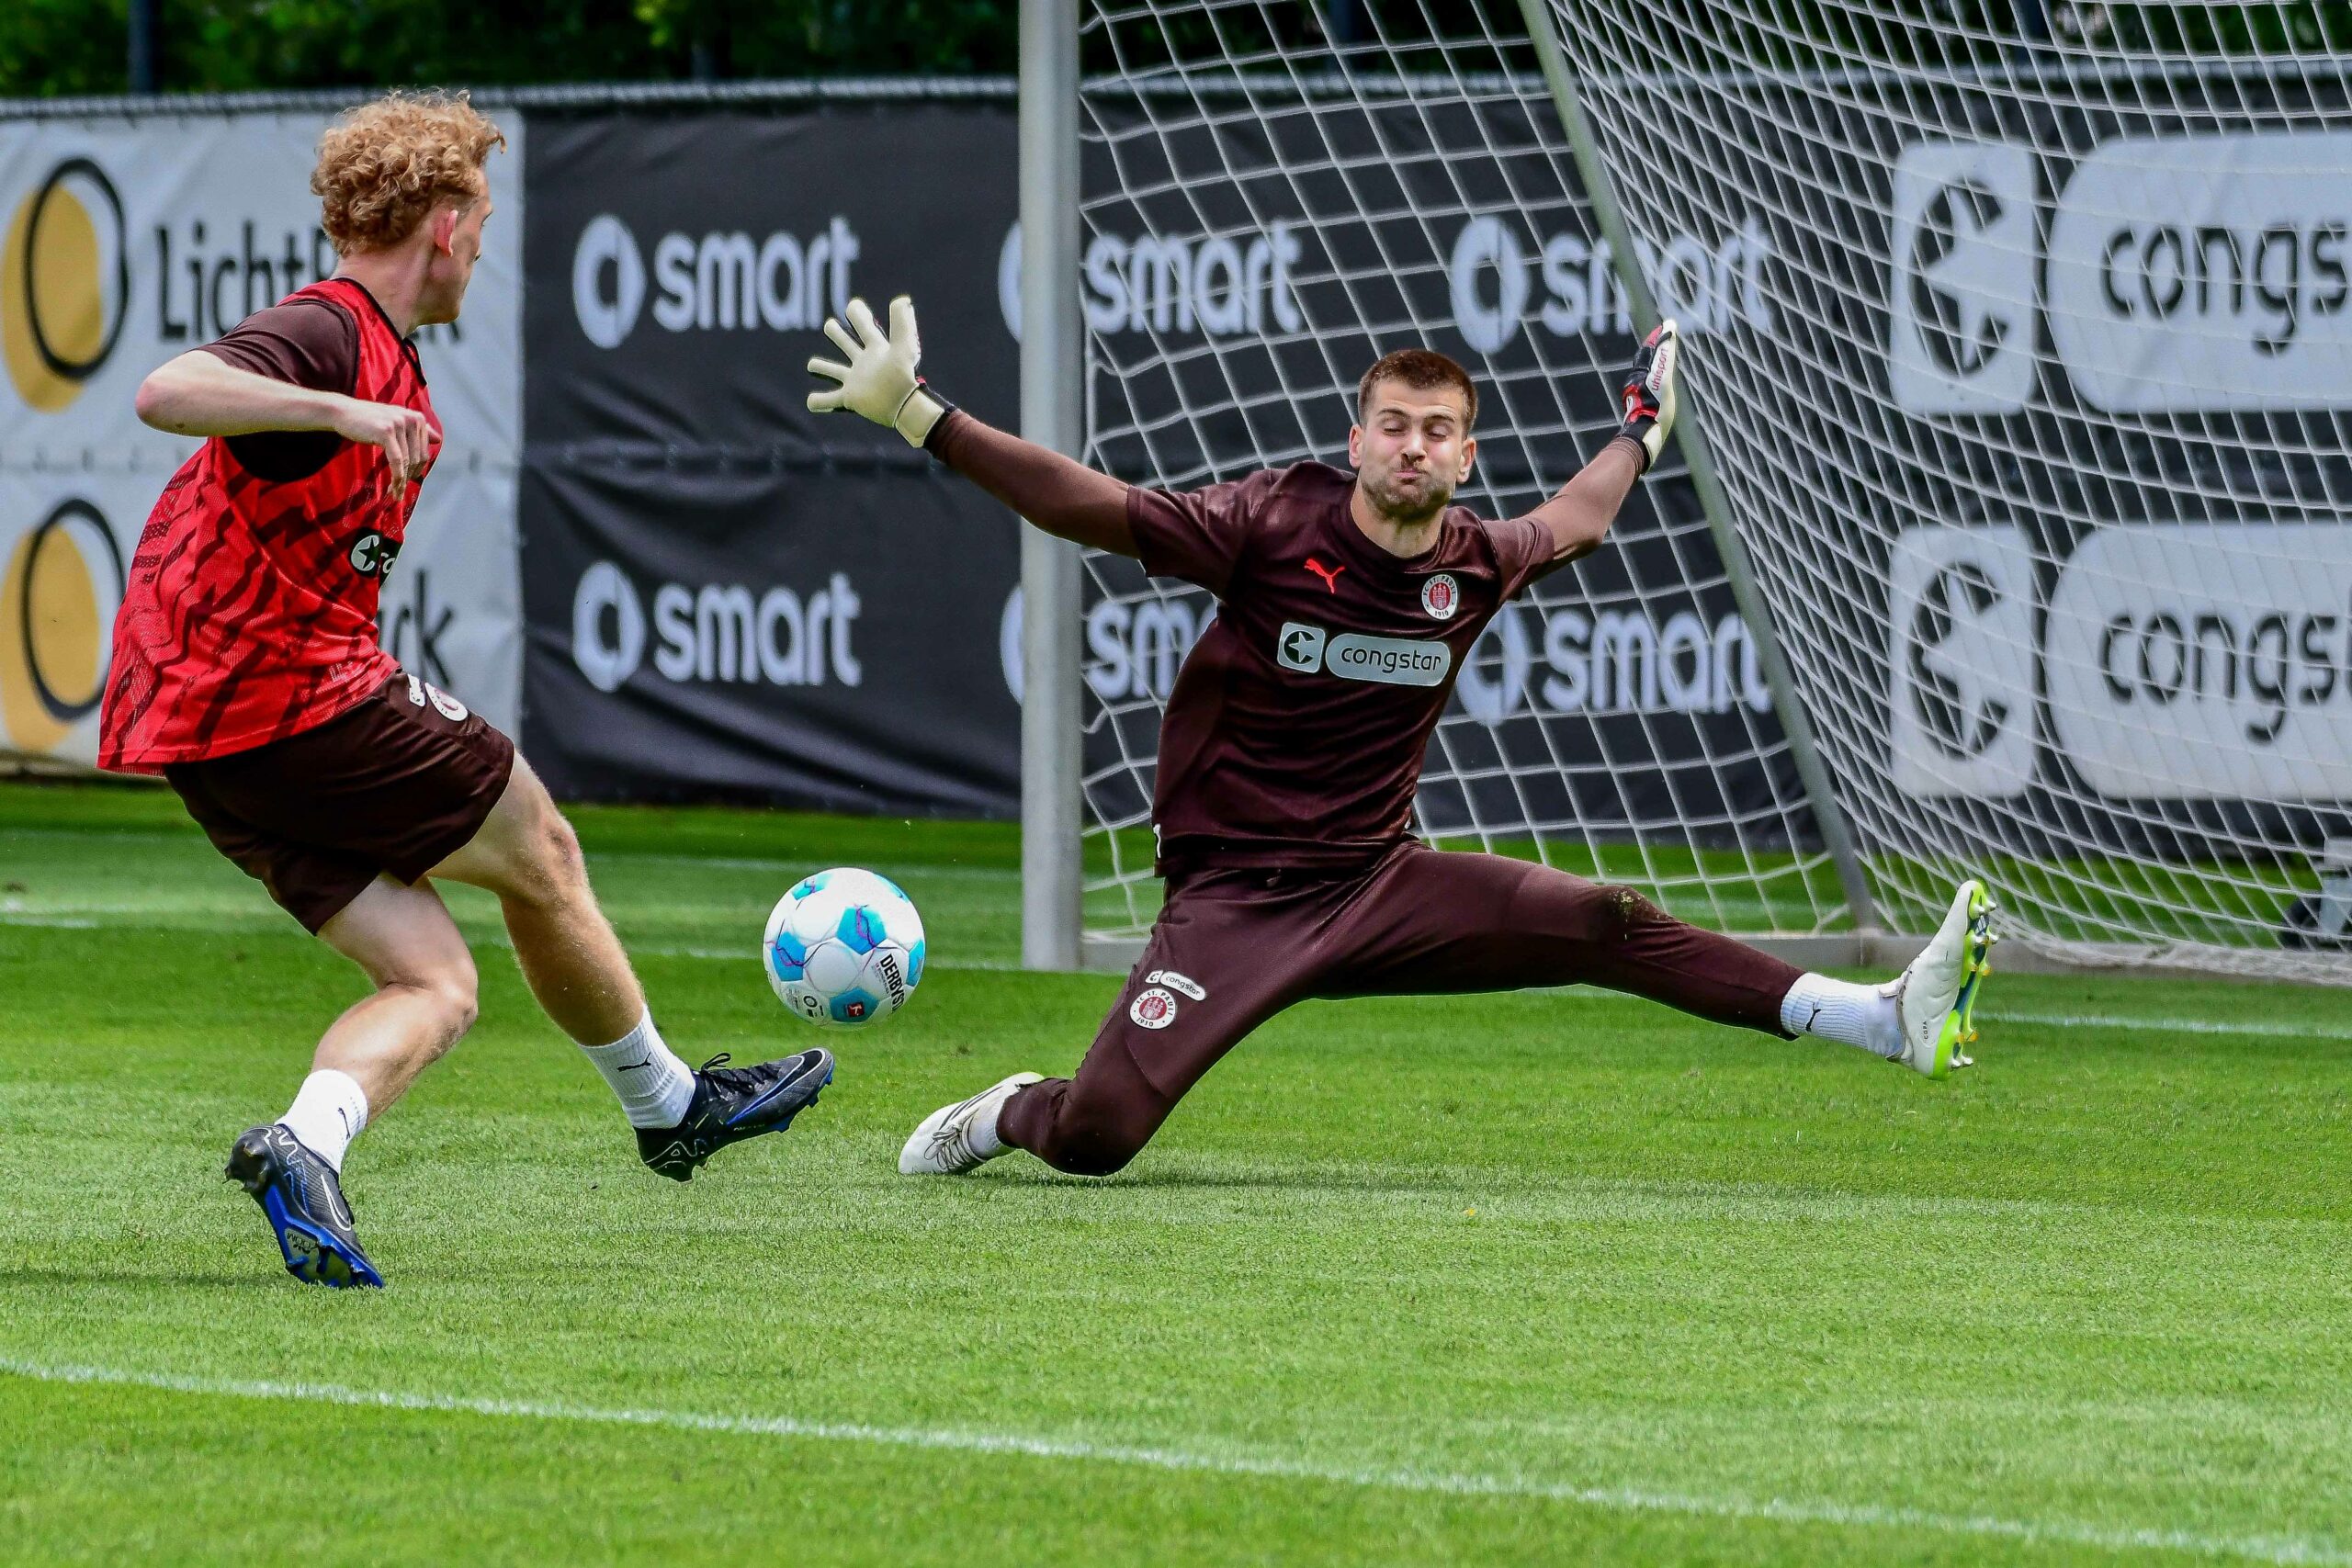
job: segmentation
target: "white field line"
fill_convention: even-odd
[[[1989,1010],[1982,1015],[1986,1021],[2038,1024],[2064,1027],[2143,1029],[2162,1032],[2340,1041],[2352,1041],[2352,1029],[2335,1028],[2322,1024],[2062,1013],[2034,1013]]]
[[[1862,1529],[1909,1529],[2114,1551],[2152,1551],[2281,1564],[2352,1568],[2352,1554],[2328,1541],[2296,1536],[2230,1536],[2159,1528],[1941,1513],[1887,1506],[1557,1484],[1509,1476],[1414,1469],[1357,1469],[1206,1448],[1138,1447],[963,1428],[892,1427],[775,1416],[752,1416],[356,1389],[332,1384],[220,1379],[85,1366],[52,1365],[0,1357],[0,1372],[48,1383],[128,1386],[186,1394],[538,1421],[570,1422],[1125,1465],[1168,1472],[1299,1481],[1382,1491],[1559,1502],[1600,1510]]]

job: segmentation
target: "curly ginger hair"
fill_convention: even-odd
[[[401,243],[442,202],[471,203],[487,194],[484,165],[492,151],[505,147],[504,136],[461,92],[393,93],[345,112],[322,135],[310,189],[322,199],[322,227],[340,254],[380,249]]]

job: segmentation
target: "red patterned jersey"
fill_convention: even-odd
[[[168,763],[222,756],[291,736],[330,720],[367,696],[399,668],[379,642],[378,613],[381,580],[400,550],[420,487],[396,485],[382,449],[339,440],[323,466],[299,479],[269,479],[250,469],[224,438],[209,438],[179,469],[153,509],[134,556],[114,635],[112,662],[101,717],[100,764],[120,772],[154,772]],[[352,396],[424,412],[437,442],[440,431],[417,357],[364,287],[337,277],[311,285],[288,299],[326,300],[350,313],[357,328],[357,364]]]

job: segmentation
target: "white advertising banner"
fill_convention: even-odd
[[[132,394],[148,372],[334,268],[309,183],[323,115],[256,115],[0,124],[0,574],[8,597],[0,620],[0,753],[90,764],[96,754],[95,692],[104,685],[106,637],[127,562],[155,497],[196,443],[146,428],[133,413]],[[387,643],[416,671],[456,692],[504,728],[516,722],[520,648],[514,489],[521,438],[521,116],[500,115],[509,150],[490,164],[495,209],[461,322],[420,333],[420,353],[447,440],[383,598]],[[85,621],[100,617],[94,654]]]
[[[2352,133],[2282,132],[2124,139],[2104,143],[2078,164],[2055,205],[2047,248],[2047,313],[2052,344],[2076,389],[2097,408],[2118,412],[2324,409],[2352,398]]]
[[[2106,797],[2330,801],[2352,799],[2352,525],[2148,525],[2103,528],[2082,542],[2058,574],[2046,618],[2044,675],[2054,744],[2089,785]]]

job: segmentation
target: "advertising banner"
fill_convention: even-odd
[[[2121,138],[2101,143],[2075,166],[2056,200],[2047,244],[2048,317],[2058,356],[2078,395],[2094,409],[2128,413],[2342,408],[2352,372],[2352,133],[2306,131]]]
[[[0,754],[87,765],[96,758],[96,705],[123,570],[156,496],[197,443],[152,430],[136,420],[131,396],[149,371],[334,268],[309,183],[323,115],[259,115],[0,123],[0,574],[7,585],[0,661]],[[511,150],[490,164],[496,207],[461,322],[422,332],[419,349],[448,442],[422,496],[409,542],[384,592],[386,634],[396,653],[504,727],[516,718],[520,640],[514,543],[514,465],[520,434],[521,120],[500,116]]]
[[[1969,85],[1862,76],[1807,143],[1804,210],[1767,218],[1763,296],[1808,304],[1735,324],[1696,392],[1719,470],[1738,514],[1836,782],[1868,829],[1907,850],[1906,833],[1973,800],[1969,831],[2020,852],[2113,851],[2168,861],[2244,853],[2248,843],[2316,845],[2352,821],[2346,690],[2345,498],[2352,480],[2352,187],[2343,176],[2352,139],[2310,123],[2344,113],[2343,82],[2216,72],[2111,78],[2075,102],[2033,105]],[[1704,86],[1720,134],[1720,189],[1769,187],[1787,141],[1782,85],[1745,78]],[[1699,207],[1682,186],[1631,193],[1637,228],[1678,221]],[[1889,813],[1872,789],[1880,778],[1927,810]]]
[[[2352,801],[2352,525],[2176,525],[2109,526],[2084,540],[2057,575],[2049,599],[2046,651],[2050,716],[2056,745],[2090,785],[2108,797]]]
[[[2067,117],[2030,141],[1917,141],[1899,152],[1887,275],[1890,389],[1904,413],[1988,415],[1980,426],[1919,427],[1907,446],[1985,472],[1972,448],[2008,455],[2010,493],[2044,499],[1959,528],[1911,529],[1897,545],[1888,645],[1897,788],[1925,797],[1984,792],[2014,797],[2013,823],[2050,820],[2158,856],[2196,855],[2209,840],[2267,834],[2312,842],[2342,827],[2352,795],[2352,531],[2342,523],[2346,409],[2352,409],[2351,192],[2341,176],[2352,138],[2262,129],[2259,104],[2235,106],[2236,131],[2163,134],[2128,109]],[[1937,541],[1948,598],[1931,605],[1906,592],[1905,554],[1922,537]],[[1939,719],[1934,769],[1906,768],[1902,736]],[[1922,704],[1915,671],[1942,667],[1951,700]]]
[[[899,106],[886,110],[537,120],[529,162],[526,445],[522,498],[526,748],[555,789],[570,796],[732,795],[840,810],[1010,816],[1018,803],[1018,706],[999,671],[999,620],[1018,573],[1016,520],[887,430],[852,415],[808,413],[808,358],[841,356],[820,329],[855,295],[881,309],[901,291],[921,302],[926,367],[949,397],[995,423],[1017,424],[1017,348],[999,316],[994,245],[1018,200],[1010,110]]]

